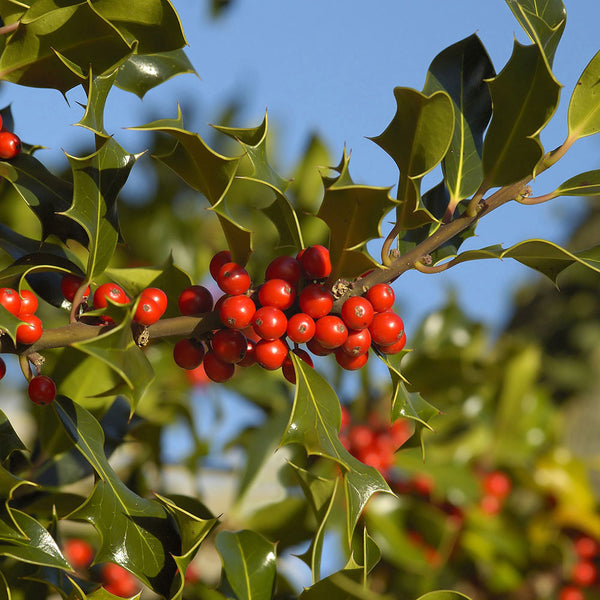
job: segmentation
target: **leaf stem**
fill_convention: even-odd
[[[16,30],[19,26],[21,21],[17,21],[17,22],[7,25],[0,27],[0,35],[7,35],[11,33]]]

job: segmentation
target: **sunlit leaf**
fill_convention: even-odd
[[[597,84],[600,77],[600,50],[595,55],[585,68],[575,85],[570,101],[568,111],[569,138],[580,138],[600,132],[600,91]]]
[[[150,90],[178,74],[196,74],[195,70],[182,48],[173,51],[150,54],[134,54],[119,68],[115,84],[120,88],[135,94],[141,98]]]
[[[564,182],[552,193],[552,197],[559,196],[592,196],[600,194],[600,170],[592,170],[577,175]]]
[[[83,82],[78,70],[86,77],[90,67],[97,74],[103,73],[127,57],[131,52],[130,46],[117,30],[94,10],[91,4],[64,5],[44,3],[36,3],[22,16],[19,27],[8,38],[0,60],[0,79],[29,86],[54,88],[64,92]],[[63,57],[78,68],[69,68],[59,56]]]
[[[361,583],[362,569],[358,567],[348,568],[336,572],[326,577],[309,587],[304,589],[300,595],[298,600],[330,600],[339,598],[345,600],[359,600],[365,597],[365,589]],[[379,596],[373,592],[369,592],[369,598],[376,600]]]
[[[104,452],[104,435],[99,423],[90,413],[64,396],[59,396],[52,404],[65,430],[79,451],[94,469],[97,479],[93,492],[83,505],[68,517],[89,521],[100,532],[101,544],[96,557],[96,562],[111,561],[121,565],[160,594],[167,595],[177,568],[171,556],[178,553],[181,547],[181,540],[172,525],[166,511],[159,502],[142,498],[130,490],[120,479],[109,464]]]
[[[88,249],[89,253],[86,272],[89,279],[93,279],[102,273],[111,261],[119,236],[116,201],[119,193],[126,181],[135,161],[136,157],[125,152],[118,143],[109,137],[97,152],[89,156],[81,158],[68,156],[73,171],[74,185],[72,206],[62,213],[80,224],[89,236]]]
[[[502,71],[489,82],[493,106],[493,116],[484,141],[483,150],[483,164],[485,184],[486,188],[509,185],[534,174],[537,165],[543,155],[543,148],[537,136],[552,116],[558,104],[561,86],[556,80],[538,46],[524,46],[515,41],[511,58]]]
[[[444,90],[450,97],[454,106],[455,124],[450,146],[442,162],[446,185],[449,191],[451,204],[450,215],[459,201],[470,196],[477,190],[483,179],[481,159],[483,143],[483,135],[492,113],[491,97],[485,80],[494,76],[495,72],[490,59],[483,45],[476,35],[472,35],[447,48],[435,57],[429,68],[423,92],[427,96],[438,90]]]
[[[216,546],[222,560],[224,570],[230,585],[239,600],[271,600],[276,572],[276,546],[257,533],[249,530],[244,530],[238,532],[222,531],[217,535]]]
[[[552,66],[555,53],[566,24],[566,11],[562,0],[506,0],[507,3],[517,20],[521,25],[531,40],[539,46],[543,52],[549,65]]]
[[[116,69],[104,75],[95,76],[90,72],[88,80],[87,90],[88,100],[85,107],[85,112],[83,118],[76,124],[89,130],[100,136],[109,137],[104,128],[104,114],[105,104],[109,93],[115,81],[117,71]]]
[[[347,506],[347,519],[348,539],[350,539],[360,515],[371,496],[378,492],[389,492],[389,488],[382,475],[375,468],[364,465],[347,451],[339,439],[338,434],[341,422],[341,411],[339,401],[334,391],[326,380],[316,371],[291,353],[296,372],[297,380],[294,403],[286,431],[280,444],[296,443],[302,445],[309,456],[314,454],[329,458],[339,464],[344,470],[344,484]]]
[[[317,214],[330,228],[330,240],[329,247],[332,264],[332,272],[330,278],[333,281],[340,277],[353,278],[377,266],[376,262],[370,259],[365,255],[363,260],[359,259],[357,250],[363,250],[368,241],[381,237],[381,224],[384,217],[395,205],[389,195],[389,188],[379,188],[355,185],[346,186],[336,183],[326,187],[322,204]]]

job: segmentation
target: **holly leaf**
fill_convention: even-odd
[[[235,176],[242,157],[228,158],[215,152],[207,146],[200,136],[184,129],[180,109],[176,119],[164,119],[133,128],[131,130],[163,132],[171,136],[178,142],[169,153],[153,156],[172,170],[192,188],[201,192],[208,201],[219,220],[234,260],[240,264],[245,265],[251,253],[251,232],[233,220],[227,212],[224,200],[225,195]]]
[[[489,82],[493,106],[493,116],[484,141],[483,156],[484,184],[486,188],[506,186],[533,175],[537,165],[545,153],[537,136],[550,119],[558,104],[561,86],[554,77],[541,51],[538,46],[523,46],[515,40],[511,58],[502,71]]]
[[[600,195],[600,170],[592,170],[577,175],[564,182],[553,192],[548,196],[551,198],[559,196],[589,196]]]
[[[365,597],[365,589],[362,583],[362,569],[359,567],[347,567],[328,576],[315,583],[311,586],[303,590],[299,597],[299,600],[326,600],[334,598],[338,598],[346,600],[359,600]],[[375,600],[380,596],[368,590],[368,597]]]
[[[435,57],[429,68],[423,92],[428,96],[437,91],[445,91],[453,103],[455,119],[453,132],[448,152],[444,156],[442,163],[446,185],[450,195],[448,212],[451,217],[458,202],[474,194],[481,184],[483,177],[481,158],[483,143],[483,135],[492,114],[491,96],[485,80],[493,77],[496,73],[489,57],[479,38],[474,34],[449,47]]]
[[[5,287],[10,287],[17,289],[20,287],[22,279],[33,273],[49,272],[68,273],[80,271],[78,265],[60,254],[63,254],[62,249],[58,248],[57,254],[52,254],[41,251],[22,256],[0,272],[0,286]]]
[[[78,224],[60,214],[70,206],[73,193],[72,184],[53,174],[39,161],[30,154],[21,153],[9,162],[0,161],[0,176],[9,181],[15,191],[27,204],[39,220],[42,226],[42,239],[46,239],[49,235],[54,234],[62,240],[73,239],[84,245],[87,245],[87,236],[83,228]]]
[[[220,555],[227,580],[239,600],[271,600],[275,581],[276,569],[276,545],[270,542],[257,532],[247,530],[243,530],[238,532],[222,531],[216,537],[216,547]]]
[[[62,213],[82,226],[88,235],[89,240],[87,246],[89,252],[86,270],[87,277],[91,280],[102,274],[112,259],[119,237],[119,228],[117,220],[117,197],[138,157],[126,153],[114,139],[108,138],[96,152],[89,156],[81,158],[67,155],[73,172],[74,187],[72,206]]]
[[[52,3],[36,2],[21,16],[19,27],[8,37],[0,59],[0,79],[32,87],[46,87],[56,89],[64,93],[85,80],[89,69],[100,74],[113,68],[131,53],[131,47],[115,27],[98,14],[91,4],[83,3],[59,6]]]
[[[14,429],[10,421],[4,412],[0,410],[0,464],[6,464],[10,458],[13,452],[27,449]]]
[[[600,77],[600,52],[599,50],[585,68],[578,80],[573,91],[568,108],[568,118],[569,138],[576,139],[595,134],[600,131],[600,94],[597,84]]]
[[[154,376],[152,367],[143,351],[137,345],[134,340],[131,328],[132,316],[132,308],[127,308],[122,305],[109,304],[113,309],[114,319],[120,313],[125,313],[124,317],[113,327],[107,331],[89,340],[72,344],[72,347],[98,359],[108,365],[120,378],[123,384],[111,390],[105,390],[105,394],[113,395],[121,392],[130,399],[132,414],[143,394],[152,381]]]
[[[112,88],[116,78],[118,70],[116,69],[108,73],[94,77],[90,71],[88,78],[87,94],[88,100],[85,107],[85,111],[84,115],[77,125],[85,128],[97,135],[106,138],[110,137],[104,129],[104,111],[107,98],[109,93]]]
[[[52,405],[64,429],[78,450],[96,472],[96,481],[92,494],[83,504],[67,518],[88,521],[98,530],[101,542],[95,558],[96,562],[112,561],[128,570],[158,593],[167,596],[176,571],[176,565],[171,555],[179,552],[181,548],[180,536],[174,528],[165,508],[159,502],[142,498],[130,490],[120,479],[109,464],[104,451],[104,434],[99,423],[87,410],[63,396],[58,396]]]
[[[119,67],[115,83],[119,88],[135,94],[142,100],[147,92],[175,76],[181,74],[197,74],[183,49],[177,49],[172,51],[149,54],[133,54]]]
[[[558,276],[569,266],[578,263],[596,272],[600,272],[600,246],[574,253],[546,240],[533,239],[518,243],[506,249],[496,245],[477,250],[467,251],[458,255],[453,262],[457,264],[471,260],[475,260],[491,258],[512,258],[525,265],[543,274],[556,284]]]
[[[293,443],[300,444],[308,455],[319,455],[333,460],[342,467],[347,509],[347,536],[350,540],[359,517],[366,504],[373,494],[380,492],[391,492],[383,477],[377,470],[362,463],[347,451],[338,437],[341,421],[341,411],[339,401],[334,391],[329,384],[320,374],[297,357],[292,352],[291,356],[294,364],[297,380],[294,402],[288,424],[280,445]]]
[[[136,48],[136,52],[143,54],[171,51],[181,48],[187,44],[179,17],[173,6],[169,0],[130,0],[126,3],[116,0],[98,0],[93,3],[94,10],[117,29],[130,46]]]
[[[555,53],[566,24],[566,11],[562,0],[505,0],[519,23],[532,41],[541,49],[550,68],[552,65]]]
[[[329,279],[335,282],[340,276],[351,279],[373,268],[379,267],[378,263],[363,253],[368,241],[381,237],[381,223],[384,217],[395,205],[389,194],[389,189],[355,185],[346,185],[336,182],[325,188],[324,197],[317,216],[327,224],[330,230],[330,240],[329,247],[332,265],[332,272]]]

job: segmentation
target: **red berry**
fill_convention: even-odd
[[[387,284],[381,283],[373,286],[366,292],[365,297],[372,305],[375,312],[383,312],[389,309],[393,306],[395,299],[395,295],[393,289]]]
[[[125,304],[129,303],[129,299],[123,289],[118,285],[114,283],[106,283],[99,286],[94,293],[93,306],[97,309],[106,308],[108,304],[108,300],[116,304]]]
[[[305,249],[299,259],[299,261],[306,275],[307,279],[320,279],[328,277],[331,272],[331,263],[329,251],[328,249],[321,245],[315,245]]]
[[[42,405],[48,405],[55,399],[56,393],[56,387],[54,382],[50,377],[43,375],[37,375],[30,380],[28,387],[28,394],[30,398],[35,404]]]
[[[187,316],[192,316],[206,313],[212,310],[213,306],[213,298],[211,293],[206,287],[199,285],[193,285],[184,289],[180,294],[178,301],[178,307],[181,314]]]
[[[483,512],[487,514],[492,515],[498,514],[501,510],[503,505],[502,501],[499,497],[491,495],[484,495],[480,501],[480,507]]]
[[[353,296],[344,302],[341,311],[341,316],[349,329],[358,330],[364,329],[368,327],[372,321],[374,314],[374,310],[372,305],[366,298],[358,296]]]
[[[37,298],[35,294],[29,290],[25,289],[20,291],[21,303],[19,314],[34,314],[38,308],[39,303]]]
[[[285,359],[282,366],[282,372],[287,381],[288,381],[292,384],[296,384],[296,376],[293,362],[291,358],[288,353]],[[315,367],[314,366],[312,359],[308,353],[302,349],[296,348],[291,351],[298,356],[302,360],[311,367]]]
[[[271,261],[265,272],[265,280],[278,279],[282,279],[288,282],[291,286],[295,287],[298,283],[302,275],[302,269],[299,262],[295,258],[288,256],[279,256]]]
[[[0,289],[0,304],[7,310],[15,316],[19,314],[21,305],[21,298],[18,293],[14,289],[5,287]]]
[[[343,369],[348,370],[357,370],[363,367],[367,363],[369,354],[367,353],[357,356],[351,356],[345,352],[344,352],[342,348],[338,348],[335,352],[335,357],[337,362]]]
[[[217,331],[214,335],[211,344],[213,352],[218,358],[224,362],[234,364],[238,363],[245,357],[247,350],[247,340],[245,336],[240,330],[225,328]]]
[[[305,343],[314,337],[315,329],[315,323],[312,317],[304,313],[296,313],[289,318],[287,328],[287,335],[294,343]]]
[[[193,340],[184,338],[179,340],[175,345],[173,349],[173,355],[175,363],[180,367],[187,370],[191,370],[197,368],[203,361],[205,354],[204,346],[200,343]]]
[[[334,299],[331,292],[321,284],[311,284],[303,289],[299,297],[300,310],[314,319],[318,319],[330,313]]]
[[[224,264],[219,270],[216,281],[221,290],[227,294],[236,295],[244,294],[250,287],[251,281],[249,274],[242,266],[234,262],[230,262]]]
[[[236,364],[242,367],[248,367],[254,365],[256,362],[256,357],[255,353],[256,341],[249,338],[247,338],[247,342],[246,353],[243,359]]]
[[[140,297],[133,318],[134,321],[144,326],[149,326],[155,323],[160,319],[161,315],[159,307],[152,299],[148,298]]]
[[[404,324],[402,320],[396,313],[390,312],[383,312],[375,315],[371,324],[368,328],[374,343],[380,346],[386,346],[391,345],[399,341],[402,337],[404,333]]]
[[[485,475],[482,481],[482,486],[485,493],[503,499],[508,496],[512,488],[512,482],[506,473],[499,471],[493,471]]]
[[[225,298],[220,308],[219,313],[222,323],[226,326],[233,329],[244,329],[250,325],[256,309],[255,305],[250,297],[243,295],[238,295]]]
[[[342,319],[334,315],[327,315],[317,320],[315,324],[315,333],[314,337],[316,341],[326,348],[333,349],[340,347],[346,340],[348,336],[348,330]]]
[[[580,588],[573,586],[566,586],[561,589],[559,593],[558,600],[586,600],[583,592]]]
[[[204,365],[207,376],[213,381],[217,383],[221,383],[226,381],[232,377],[235,371],[235,367],[233,364],[222,361],[213,351],[208,351],[204,359]]]
[[[70,302],[73,302],[76,293],[79,288],[83,282],[83,278],[73,274],[69,273],[63,276],[61,280],[61,290],[66,300]],[[90,293],[90,287],[88,286],[84,294],[84,297],[89,297]]]
[[[91,563],[93,559],[94,553],[92,546],[85,540],[77,538],[73,538],[65,541],[63,548],[63,554],[71,565],[76,569],[83,569],[88,567]]]
[[[279,339],[273,340],[262,340],[257,343],[255,349],[256,361],[264,368],[268,370],[275,370],[280,368],[283,364],[288,352],[288,349],[284,342]]]
[[[398,353],[403,350],[406,344],[406,336],[405,331],[400,339],[396,342],[390,345],[386,346],[378,346],[378,350],[382,353],[388,355],[393,355]]]
[[[191,385],[197,386],[201,386],[206,385],[210,381],[205,371],[203,362],[194,369],[186,370],[184,371],[187,379]]]
[[[322,346],[314,337],[305,344],[310,352],[317,356],[326,356],[334,352],[332,349],[326,348]]]
[[[0,130],[0,159],[7,160],[15,158],[21,152],[21,141],[19,137],[12,132],[5,130]]]
[[[294,288],[286,281],[282,279],[269,279],[259,288],[258,297],[259,301],[262,306],[271,306],[281,310],[285,310],[292,306],[296,296]]]
[[[16,330],[16,342],[23,344],[32,344],[39,340],[43,332],[42,322],[35,314],[20,314],[19,318],[25,323],[19,325]]]
[[[287,319],[284,313],[277,308],[270,306],[263,306],[256,311],[253,318],[252,323],[254,331],[264,340],[274,340],[280,338],[286,333],[287,327]]]
[[[5,376],[6,372],[6,364],[4,360],[0,357],[0,380]]]
[[[225,264],[231,261],[231,255],[228,250],[224,250],[215,254],[212,258],[209,265],[209,270],[212,277],[216,282],[220,268]]]
[[[375,433],[369,426],[357,424],[351,428],[348,434],[349,441],[353,450],[359,450],[364,449],[372,445],[375,439]]]
[[[140,584],[134,576],[122,567],[113,563],[107,563],[103,566],[101,574],[103,586],[106,591],[120,597],[128,598],[137,594],[141,588]]]
[[[153,287],[149,287],[142,290],[140,294],[140,298],[146,299],[150,299],[155,302],[159,310],[161,318],[165,312],[167,307],[168,301],[167,295],[162,289]]]
[[[588,536],[580,536],[575,540],[574,544],[574,548],[576,553],[580,558],[585,559],[593,559],[597,557],[600,553],[600,548],[598,542],[594,539]]]
[[[369,350],[371,343],[371,337],[368,329],[363,329],[359,330],[349,330],[347,340],[339,347],[346,353],[351,356],[358,356],[365,353]]]
[[[580,561],[574,565],[571,577],[572,581],[577,585],[583,587],[588,587],[594,584],[597,578],[597,570],[594,564],[589,561]]]

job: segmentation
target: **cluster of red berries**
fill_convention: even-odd
[[[109,562],[101,565],[99,572],[99,576],[100,582],[106,591],[118,597],[129,598],[139,593],[141,589],[141,584],[131,573],[119,565]],[[63,553],[65,557],[75,570],[81,573],[89,568],[92,563],[94,556],[94,552],[93,548],[87,541],[80,538],[70,538],[63,544]]]
[[[351,296],[343,305],[339,315],[331,313],[334,303],[334,294],[322,283],[332,273],[329,251],[321,245],[314,245],[299,252],[296,257],[278,256],[267,267],[263,285],[251,290],[252,281],[246,269],[232,260],[229,251],[221,251],[214,255],[209,266],[211,275],[224,295],[213,305],[213,296],[205,286],[195,285],[185,289],[180,295],[178,304],[182,315],[197,316],[214,310],[218,312],[222,326],[204,339],[181,339],[174,347],[174,361],[182,368],[191,370],[203,363],[206,374],[212,381],[223,382],[233,376],[236,366],[249,366],[256,363],[268,370],[281,369],[287,380],[295,384],[295,376],[290,351],[313,367],[313,362],[309,353],[297,346],[303,343],[314,356],[334,355],[339,365],[348,370],[357,370],[367,363],[370,347],[384,354],[395,354],[402,350],[406,342],[403,320],[392,310],[395,298],[392,288],[386,284],[375,285],[362,296]]]
[[[394,453],[408,440],[412,433],[410,423],[404,419],[398,419],[391,426],[385,423],[377,413],[373,413],[369,416],[368,424],[353,424],[348,410],[342,406],[342,421],[339,436],[342,443],[350,453],[363,463],[376,468],[386,476],[394,462]]]
[[[0,159],[5,160],[9,160],[14,158],[21,152],[21,140],[16,134],[6,129],[3,125],[2,119],[0,116]]]
[[[38,307],[38,298],[30,291],[24,288],[20,293],[10,287],[0,288],[0,305],[23,322],[16,328],[16,340],[18,344],[30,345],[39,340],[43,332],[42,320],[35,314]],[[56,394],[56,389],[53,381],[48,376],[38,375],[29,380],[28,393],[31,400],[37,404],[43,405],[51,403]],[[0,357],[0,380],[6,373],[6,364]]]
[[[509,476],[505,472],[498,470],[494,470],[483,474],[481,480],[482,496],[480,500],[479,505],[482,511],[488,514],[496,514],[501,511],[512,489],[512,482]]]
[[[559,594],[559,600],[583,600],[587,597],[586,592],[593,588],[598,592],[600,585],[600,580],[598,577],[598,568],[600,561],[600,545],[597,540],[586,535],[578,534],[573,540],[573,548],[576,559],[568,574],[567,581]]]

